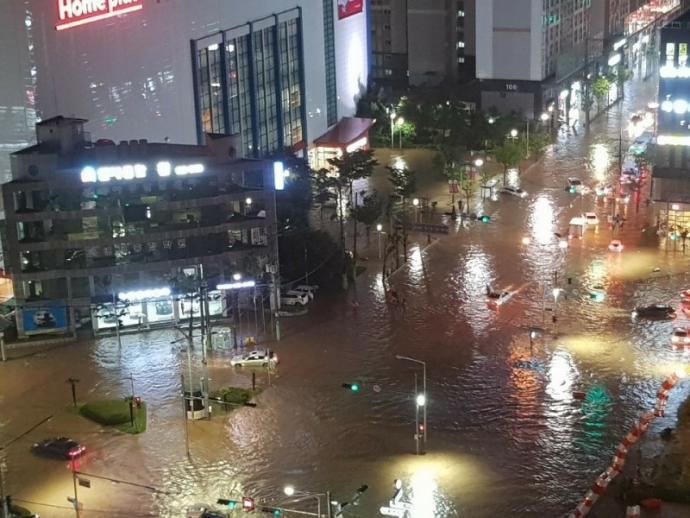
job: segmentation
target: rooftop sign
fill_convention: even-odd
[[[142,179],[147,178],[148,174],[148,169],[147,165],[141,164],[128,164],[124,165],[104,166],[97,167],[89,166],[84,167],[81,171],[80,175],[82,183],[90,183],[127,180]],[[163,178],[170,177],[173,172],[175,176],[180,176],[195,175],[203,173],[205,169],[203,164],[199,163],[179,165],[173,166],[169,161],[161,161],[156,164],[155,169],[158,176]]]
[[[54,28],[59,31],[79,26],[120,15],[140,10],[143,8],[142,0],[57,0],[58,16],[58,22]]]

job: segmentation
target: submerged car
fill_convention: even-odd
[[[245,354],[235,356],[230,360],[231,366],[263,367],[274,366],[278,364],[278,358],[276,354],[268,349],[262,350],[255,350]]]
[[[595,226],[599,224],[599,221],[597,216],[596,213],[592,212],[588,212],[584,214],[584,219],[587,225],[590,225]]]
[[[508,186],[501,188],[501,193],[507,194],[518,197],[523,198],[527,196],[527,192],[519,188]]]
[[[666,304],[655,304],[653,305],[643,306],[635,308],[632,313],[632,318],[635,319],[639,318],[656,319],[676,319],[676,312],[672,307]]]
[[[623,250],[623,246],[620,240],[612,240],[608,246],[608,249],[613,252],[620,252]]]
[[[505,303],[509,301],[513,296],[516,292],[510,290],[510,286],[505,289],[501,291],[493,291],[490,286],[487,286],[486,293],[486,301],[488,305],[493,306],[500,306]]]
[[[31,451],[35,454],[54,458],[72,460],[84,455],[86,451],[86,447],[71,439],[64,437],[59,437],[55,438],[51,438],[32,444]]]
[[[684,344],[690,344],[690,335],[687,328],[682,327],[678,327],[673,330],[671,339],[672,343],[677,345]]]

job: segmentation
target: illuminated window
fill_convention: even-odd
[[[327,100],[326,108],[327,118],[327,124],[330,126],[336,123],[338,119],[337,110],[337,96],[335,55],[334,32],[333,9],[333,0],[323,0],[324,24],[325,65],[326,88]],[[390,40],[386,42],[390,45]]]
[[[688,44],[686,43],[680,43],[679,46],[678,65],[681,66],[685,66],[687,65],[688,55]]]
[[[667,43],[665,48],[666,62],[667,65],[673,65],[675,60],[674,61],[675,53],[675,44],[673,43]]]

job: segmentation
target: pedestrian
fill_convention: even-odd
[[[401,308],[403,312],[404,313],[406,309],[406,298],[403,296],[401,299]]]

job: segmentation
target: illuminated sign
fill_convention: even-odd
[[[657,138],[657,144],[661,146],[665,146],[669,145],[672,146],[690,146],[690,136],[666,135],[659,135]]]
[[[342,20],[343,19],[348,17],[362,12],[363,8],[364,0],[338,0],[338,18]]]
[[[255,287],[256,284],[254,280],[250,280],[246,281],[242,281],[230,283],[220,284],[216,286],[216,290],[229,290]]]
[[[273,168],[274,170],[274,186],[275,190],[284,190],[285,182],[285,176],[284,165],[282,162],[276,161]]]
[[[59,31],[79,26],[120,15],[143,9],[142,0],[57,0],[58,22],[55,28]]]
[[[140,301],[150,299],[158,299],[168,297],[171,295],[171,290],[167,287],[152,289],[138,290],[127,292],[120,292],[117,297],[122,301]]]
[[[660,68],[659,72],[661,77],[666,79],[669,78],[690,78],[690,67],[685,66],[675,67],[671,65],[665,65]]]
[[[90,183],[140,179],[147,178],[148,168],[145,164],[125,164],[127,165],[105,166],[94,167],[92,166],[87,166],[82,169],[80,174],[82,183]],[[179,176],[196,175],[204,172],[204,165],[200,163],[179,165],[173,166],[169,161],[161,161],[156,164],[156,172],[159,177],[168,177],[172,174]]]

